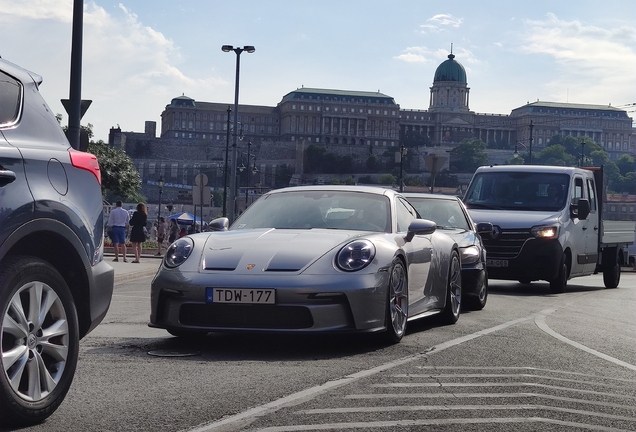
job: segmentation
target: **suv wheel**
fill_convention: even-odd
[[[21,256],[9,258],[0,266],[0,426],[34,424],[43,421],[60,405],[69,389],[75,372],[79,349],[79,335],[77,314],[69,288],[58,271],[45,261],[34,257]]]

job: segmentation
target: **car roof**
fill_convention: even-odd
[[[403,192],[402,195],[406,198],[418,198],[433,199],[450,200],[455,201],[459,198],[454,195],[447,195],[427,193],[413,192]]]
[[[475,173],[484,172],[517,172],[550,173],[565,173],[570,174],[574,172],[582,172],[587,171],[574,167],[555,166],[535,165],[493,165],[491,166],[482,166],[477,169]]]
[[[0,69],[6,73],[18,79],[23,82],[34,81],[38,86],[42,83],[43,79],[40,75],[36,74],[25,69],[0,57]]]
[[[394,196],[398,194],[398,192],[391,189],[378,186],[347,185],[309,185],[307,186],[298,186],[276,189],[269,192],[269,194],[274,194],[290,192],[317,191],[331,191],[336,192],[336,191],[359,192],[390,196]]]

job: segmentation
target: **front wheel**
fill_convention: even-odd
[[[403,262],[396,257],[392,264],[388,288],[386,314],[386,339],[391,343],[398,343],[404,335],[406,330],[408,315],[408,289],[407,276]]]
[[[461,278],[461,265],[459,255],[457,251],[452,251],[449,269],[449,273],[447,282],[446,299],[445,309],[441,313],[441,319],[444,324],[453,324],[457,322],[460,315],[462,295]]]
[[[550,281],[550,291],[555,294],[562,293],[566,292],[567,283],[569,275],[569,271],[568,262],[566,254],[563,254],[560,262],[558,274],[556,278]]]
[[[38,258],[22,256],[9,258],[1,265],[0,280],[0,426],[30,425],[42,422],[58,408],[70,388],[76,367],[79,349],[79,334],[77,314],[69,288],[59,272],[48,263]]]

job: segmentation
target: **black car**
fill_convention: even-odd
[[[466,309],[480,310],[486,305],[488,292],[488,278],[486,266],[486,251],[483,245],[480,235],[492,232],[492,224],[488,223],[475,224],[469,215],[461,200],[456,196],[421,193],[406,193],[402,193],[417,210],[422,218],[434,221],[437,225],[437,229],[452,237],[460,248],[462,273],[462,289],[464,296],[462,307]]]
[[[101,322],[110,305],[114,280],[114,269],[103,260],[103,212],[100,169],[95,156],[72,148],[55,117],[39,93],[41,77],[0,58],[0,404],[0,427],[39,423],[50,416],[61,403],[70,387],[75,372],[79,350],[79,341]]]

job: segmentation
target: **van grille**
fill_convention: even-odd
[[[496,240],[487,235],[482,236],[482,240],[486,249],[488,259],[515,259],[519,254],[526,241],[533,238],[530,232],[526,230],[503,230]]]

